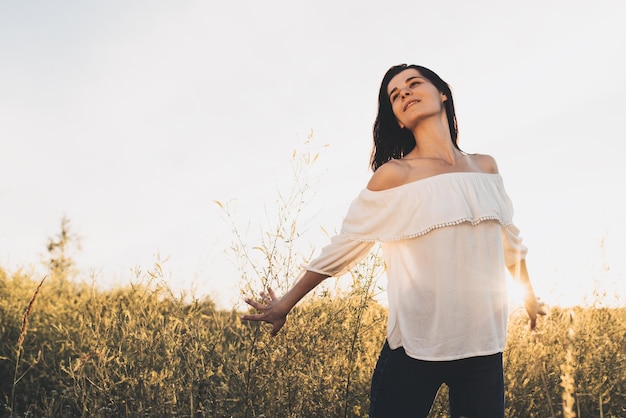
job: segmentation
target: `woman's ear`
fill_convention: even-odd
[[[405,128],[405,126],[400,122],[398,122],[399,125],[401,129]]]
[[[440,94],[442,101],[443,102],[447,101],[448,99],[446,95],[442,92]]]

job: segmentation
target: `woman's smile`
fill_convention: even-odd
[[[422,100],[416,99],[414,100],[408,101],[404,106],[403,111],[406,111],[408,107],[409,107],[415,104],[420,102]]]

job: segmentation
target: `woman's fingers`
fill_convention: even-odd
[[[248,298],[245,299],[245,302],[249,305],[258,310],[263,310],[269,306],[275,299],[277,299],[276,295],[272,289],[268,287],[268,292],[262,291],[259,294],[263,303],[261,303],[255,300]]]
[[[262,290],[259,294],[261,298],[261,301],[254,300],[249,298],[244,299],[246,303],[258,311],[260,313],[243,315],[239,318],[243,320],[254,321],[262,321],[273,325],[270,332],[271,336],[275,336],[286,323],[286,315],[275,312],[276,304],[280,299],[272,289],[268,287],[267,292]]]
[[[245,302],[252,307],[261,312],[257,314],[242,315],[240,319],[255,321],[264,321],[272,323],[275,322],[268,318],[268,311],[271,307],[276,299],[276,295],[272,289],[268,289],[269,294],[262,290],[259,294],[261,298],[262,302],[249,298],[245,298]]]
[[[526,301],[526,309],[530,319],[530,330],[536,330],[536,325],[538,316],[543,316],[547,314],[544,308],[545,303],[540,300],[540,298],[535,298],[533,294],[531,298],[530,296]]]
[[[253,314],[249,315],[243,315],[239,317],[243,320],[254,321],[260,321],[264,320],[263,315],[264,314]]]
[[[267,306],[265,305],[264,305],[252,299],[246,298],[245,301],[247,304],[258,310],[261,310]]]

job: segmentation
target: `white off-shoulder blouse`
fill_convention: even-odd
[[[387,338],[392,349],[402,346],[410,357],[423,360],[444,361],[503,352],[505,345],[507,321],[506,266],[514,265],[526,256],[526,249],[512,220],[513,208],[499,174],[456,172],[437,175],[382,191],[363,190],[353,202],[343,222],[340,234],[334,236],[318,257],[304,268],[330,276],[341,276],[366,256],[375,242],[381,242],[386,271],[389,312]]]

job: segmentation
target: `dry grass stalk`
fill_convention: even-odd
[[[34,303],[47,276],[44,276],[38,285],[24,313],[22,324],[20,332],[17,343],[17,349],[16,351],[17,355],[15,367],[15,371],[12,388],[11,389],[11,410],[12,412],[14,407],[15,387],[19,380],[18,378],[18,374],[21,350],[22,350],[24,340],[28,325],[28,319],[33,309]]]
[[[22,325],[18,339],[17,344],[17,348],[18,352],[21,350],[26,332],[27,332],[28,320],[33,308],[36,299],[45,280],[46,280],[47,276],[44,276],[37,287],[25,311],[23,316]]]
[[[565,418],[575,418],[576,414],[574,411],[575,399],[574,395],[575,391],[575,383],[574,376],[575,368],[572,343],[574,332],[573,328],[574,316],[573,312],[570,312],[570,327],[568,331],[568,345],[566,353],[566,361],[561,367],[561,385],[563,389],[562,397],[563,403],[563,413]]]

